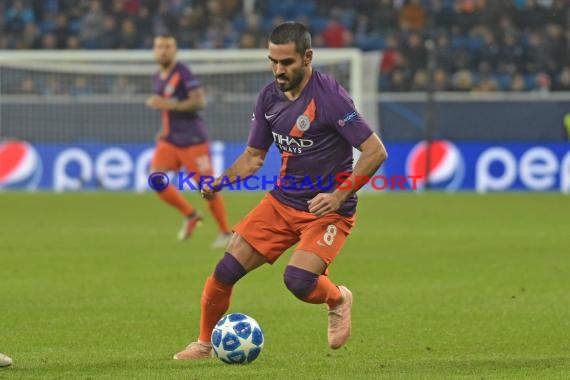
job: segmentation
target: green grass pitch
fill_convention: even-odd
[[[282,273],[290,252],[273,266],[264,266],[238,282],[230,311],[246,312],[258,320],[264,329],[266,342],[258,361],[246,366],[229,366],[215,359],[199,362],[174,362],[171,356],[197,336],[200,296],[204,280],[224,252],[207,249],[216,233],[210,214],[193,239],[182,244],[174,238],[181,221],[177,213],[160,202],[153,194],[101,193],[47,194],[0,193],[0,351],[14,357],[14,366],[0,369],[0,379],[427,379],[567,379],[570,375],[570,198],[557,194],[366,194],[361,197],[357,225],[330,271],[333,281],[347,285],[354,292],[353,335],[346,346],[336,352],[326,348],[326,314],[324,306],[304,304],[293,297],[282,283]],[[232,223],[236,222],[261,198],[261,194],[224,194]],[[189,198],[203,211],[206,205],[193,193]]]

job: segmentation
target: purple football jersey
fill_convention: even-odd
[[[208,141],[208,136],[202,119],[197,112],[162,111],[162,127],[163,129],[161,138],[177,146],[186,146],[198,144]],[[201,87],[201,85],[197,77],[193,75],[187,66],[181,63],[177,63],[165,79],[161,79],[159,72],[154,75],[153,80],[153,85],[155,93],[165,98],[171,98],[178,101],[187,99],[191,91]]]
[[[299,210],[308,211],[307,201],[322,192],[333,192],[338,182],[334,178],[341,172],[352,172],[353,158],[352,147],[358,147],[373,133],[371,129],[356,110],[352,100],[346,90],[334,78],[314,70],[311,78],[299,97],[293,101],[289,100],[273,81],[260,92],[255,107],[247,145],[267,151],[274,142],[281,154],[282,162],[280,176],[283,180],[271,193],[281,202]],[[355,193],[337,210],[340,214],[349,216],[355,214],[357,198]]]

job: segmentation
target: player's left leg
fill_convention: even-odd
[[[347,218],[335,213],[331,213],[308,223],[302,231],[300,243],[290,260],[284,274],[284,281],[288,289],[298,298],[305,302],[317,304],[327,303],[329,313],[328,336],[329,346],[335,350],[345,344],[351,332],[351,319],[352,293],[344,286],[338,286],[333,283],[326,274],[328,266],[340,251],[354,223],[354,218]]]
[[[195,172],[197,179],[207,176],[212,177],[214,173],[212,163],[210,151],[208,143],[204,143],[186,148],[180,153],[180,158],[184,166],[188,172]],[[219,233],[215,241],[211,244],[211,248],[225,248],[229,241],[232,235],[227,220],[227,216],[222,195],[218,193],[212,198],[207,201],[208,207],[218,226]]]
[[[194,229],[201,222],[202,218],[201,214],[197,211],[191,205],[174,185],[170,184],[165,189],[157,189],[156,192],[161,199],[165,202],[176,208],[184,217],[183,225],[178,234],[179,240],[184,240],[191,236]],[[165,141],[159,141],[156,146],[155,152],[151,164],[151,173],[175,171],[180,168],[181,163],[177,156],[177,148],[173,145]]]

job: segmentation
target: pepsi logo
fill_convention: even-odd
[[[10,141],[8,142],[0,143],[0,188],[24,188],[29,190],[33,190],[37,188],[42,176],[42,166],[40,157],[37,151],[28,143],[24,141]]]
[[[444,189],[450,191],[457,190],[462,184],[465,174],[465,164],[462,156],[458,148],[452,142],[445,140],[437,140],[431,142],[429,149],[429,168],[427,171],[430,187],[437,189]],[[424,141],[415,145],[408,155],[406,165],[406,172],[407,176],[421,175],[423,177],[417,183],[420,189],[426,186],[426,171],[428,156],[428,144]]]

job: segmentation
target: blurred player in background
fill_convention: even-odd
[[[356,175],[372,177],[388,155],[379,138],[357,112],[347,91],[333,78],[312,69],[311,35],[303,25],[295,22],[287,22],[276,27],[269,37],[269,59],[275,79],[262,90],[257,99],[246,149],[227,171],[213,182],[212,189],[203,189],[202,194],[207,200],[216,195],[225,176],[231,180],[253,174],[260,168],[271,145],[274,141],[281,153],[282,161],[280,177],[291,176],[297,185],[307,177],[311,179],[313,187],[305,186],[302,190],[281,184],[265,196],[255,208],[237,224],[225,254],[206,281],[201,300],[200,333],[198,339],[173,357],[178,360],[207,358],[211,356],[210,336],[215,325],[228,309],[233,285],[248,272],[266,263],[272,264],[290,247],[299,243],[292,255],[284,272],[284,283],[295,296],[304,302],[328,305],[328,343],[331,348],[338,349],[348,340],[351,328],[352,293],[345,286],[337,286],[329,279],[327,269],[341,249],[355,222],[358,185],[344,190],[333,187],[327,192],[321,192],[317,177],[327,178],[342,172],[353,173],[347,178],[354,184]],[[353,170],[353,147],[363,152]]]
[[[208,137],[203,121],[198,112],[204,109],[206,105],[205,95],[198,79],[194,76],[186,65],[176,61],[177,47],[175,38],[170,35],[161,35],[154,39],[154,56],[160,68],[153,78],[154,94],[145,102],[149,108],[161,111],[162,125],[151,166],[151,172],[179,171],[182,165],[189,172],[196,172],[195,178],[201,176],[213,176],[213,170]],[[177,237],[181,240],[185,240],[191,236],[195,227],[202,221],[202,216],[171,183],[163,190],[157,191],[160,198],[180,211],[185,219]],[[212,244],[212,248],[224,248],[231,237],[222,196],[218,195],[208,199],[208,206],[218,225],[219,235]]]

